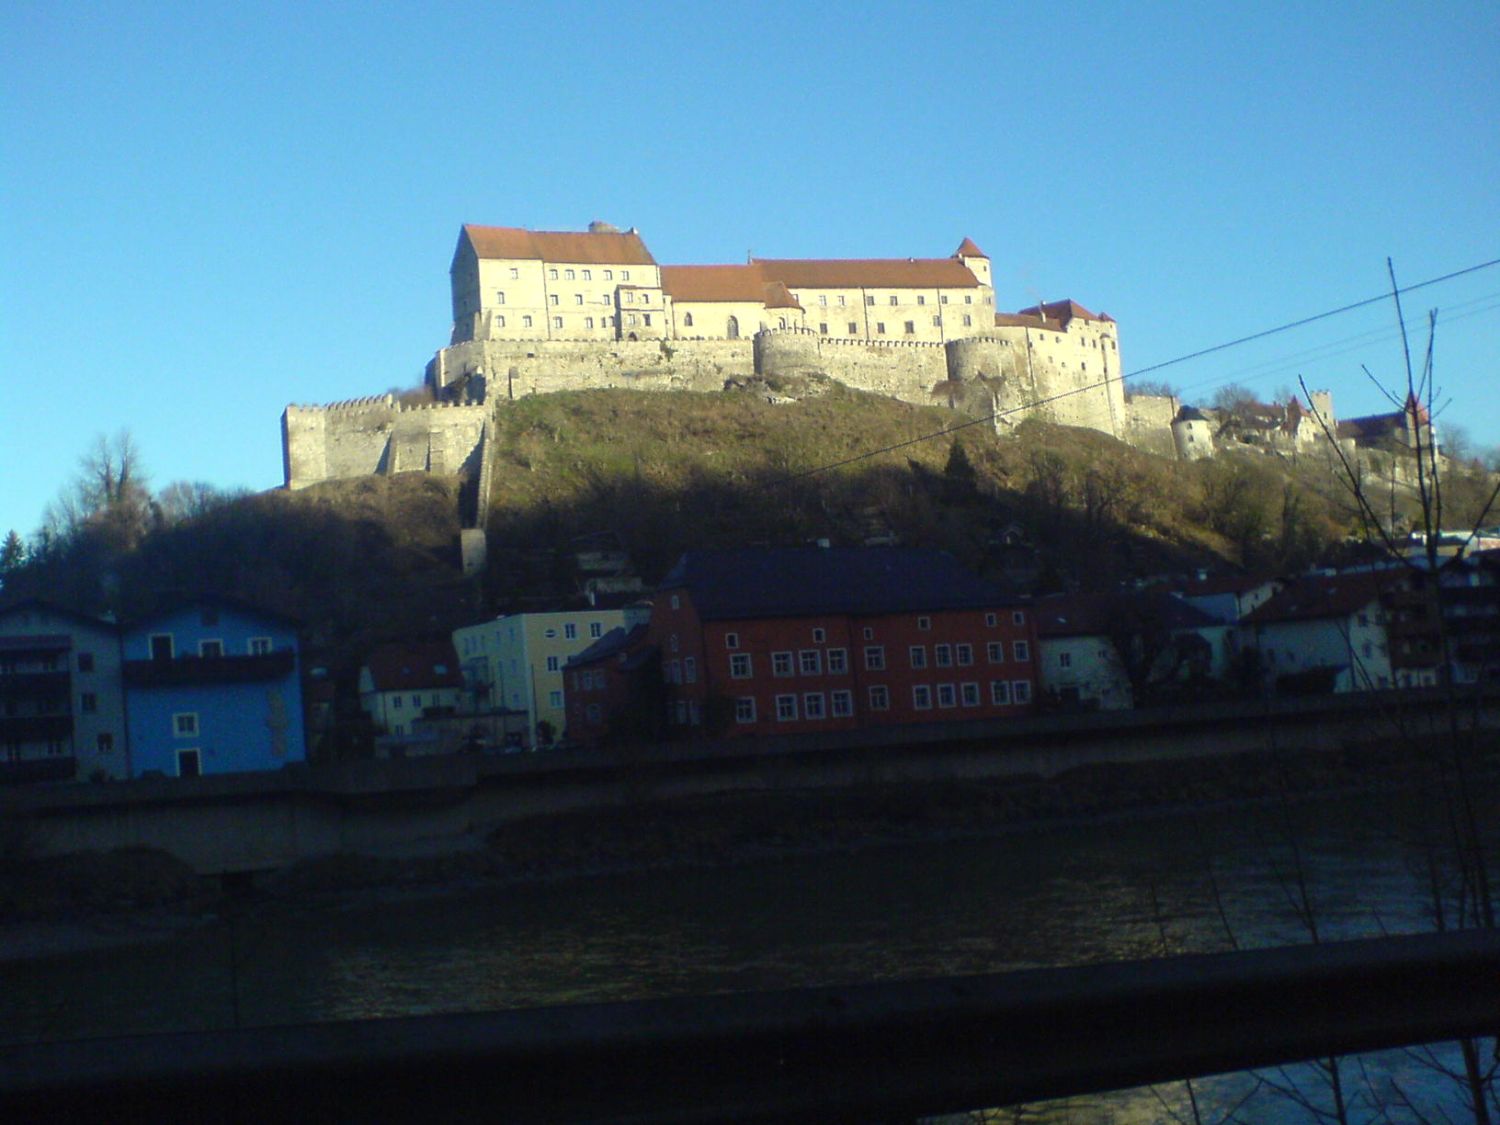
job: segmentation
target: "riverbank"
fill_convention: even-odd
[[[1121,817],[1137,818],[1253,802],[1310,800],[1359,792],[1435,786],[1439,780],[1429,763],[1413,763],[1408,748],[1388,744],[1334,752],[1227,755],[1180,761],[1085,766],[1051,778],[1018,778],[869,785],[835,790],[763,790],[555,814],[506,824],[483,837],[468,836],[385,855],[337,855],[308,860],[232,885],[201,877],[172,855],[142,848],[7,862],[0,869],[0,962],[159,940],[220,919],[232,910],[276,911],[316,902],[438,895],[485,886],[562,880],[668,868],[713,868],[787,856],[984,836]],[[1484,777],[1484,816],[1497,816],[1493,768]]]

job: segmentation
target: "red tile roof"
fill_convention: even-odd
[[[1252,612],[1245,620],[1252,624],[1347,617],[1379,599],[1383,591],[1393,588],[1395,584],[1391,576],[1372,573],[1304,576],[1296,580]]]
[[[747,302],[761,304],[768,308],[792,308],[801,310],[801,306],[781,282],[767,280],[759,265],[666,266],[661,268],[662,287],[675,301],[700,302]]]
[[[752,259],[752,264],[760,266],[769,280],[780,281],[791,289],[876,288],[974,288],[980,284],[972,272],[956,258],[940,259],[910,259],[857,259],[835,260],[797,259]]]
[[[994,317],[994,322],[997,327],[1024,327],[1062,331],[1064,326],[1056,320],[1048,320],[1039,316],[1003,313],[997,312]]]
[[[965,237],[955,253],[955,257],[975,257],[988,259],[988,257],[970,238]]]
[[[1019,310],[1022,315],[1042,316],[1061,322],[1065,327],[1073,318],[1110,322],[1114,319],[1106,314],[1096,314],[1088,310],[1071,299],[1061,301],[1048,303]]]
[[[624,265],[656,265],[655,260],[637,232],[563,232],[531,231],[520,228],[481,226],[466,223],[462,232],[480,259],[538,260],[561,263]]]
[[[383,645],[374,650],[365,661],[365,666],[370,670],[375,691],[423,690],[435,688],[457,688],[463,685],[455,649],[450,642],[424,642],[420,643],[395,643]]]

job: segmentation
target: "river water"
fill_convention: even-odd
[[[435,1013],[964,974],[1304,942],[1309,932],[1293,901],[1300,869],[1322,940],[1419,932],[1432,928],[1424,852],[1416,844],[1422,811],[1397,793],[1347,799],[1240,807],[1015,832],[987,839],[907,843],[706,869],[659,871],[506,887],[476,887],[428,897],[345,896],[335,901],[250,907],[232,928],[216,921],[165,942],[0,965],[0,1041],[14,1041]],[[1028,1109],[1022,1120],[1146,1122],[1186,1115],[1186,1087],[1178,1085]],[[1362,1067],[1374,1077],[1353,1084],[1367,1101],[1357,1120],[1380,1120],[1373,1106],[1392,1099],[1391,1079],[1451,1113],[1460,1113],[1457,1093],[1408,1054],[1389,1053]],[[1248,1093],[1239,1121],[1311,1119],[1252,1075],[1199,1082],[1205,1120],[1217,1120]],[[1299,1082],[1316,1098],[1322,1091],[1310,1067],[1262,1077]]]

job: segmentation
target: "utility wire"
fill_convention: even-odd
[[[1319,313],[1126,373],[1037,399],[1023,405],[996,411],[941,429],[778,478],[774,483],[783,485],[956,433],[976,425],[992,423],[1009,415],[1026,412],[1075,395],[1095,390],[1142,375],[1284,332],[1460,277],[1500,265],[1500,257]]]

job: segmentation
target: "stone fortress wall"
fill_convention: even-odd
[[[297,489],[326,480],[414,471],[440,473],[475,472],[480,467],[489,412],[487,406],[442,404],[402,405],[390,394],[321,406],[288,406],[282,416],[284,477],[287,488]]]

